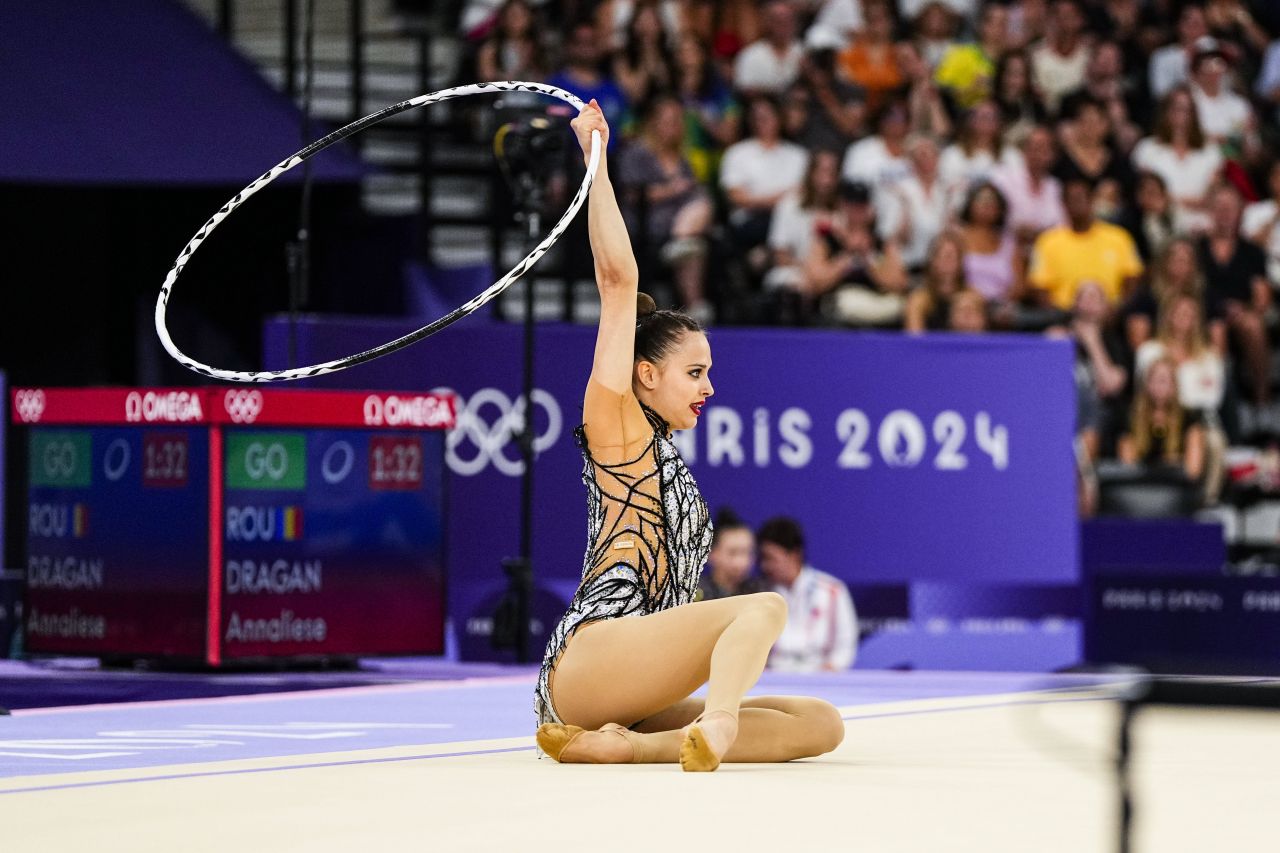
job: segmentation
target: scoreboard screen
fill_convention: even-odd
[[[442,652],[445,581],[443,560],[444,432],[454,421],[451,395],[205,389],[16,389],[13,420],[26,426],[29,463],[26,646],[36,652],[202,659],[212,665],[238,659]]]

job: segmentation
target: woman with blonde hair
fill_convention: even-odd
[[[1206,447],[1206,432],[1198,412],[1184,408],[1179,401],[1177,367],[1173,359],[1164,356],[1150,364],[1141,382],[1130,413],[1130,420],[1118,443],[1118,454],[1122,462],[1133,465],[1168,466],[1180,469],[1190,481],[1198,481],[1204,472]]]
[[[1200,300],[1195,295],[1184,292],[1173,292],[1168,295],[1162,306],[1157,336],[1138,347],[1135,358],[1135,371],[1139,381],[1154,363],[1161,359],[1170,359],[1176,366],[1180,404],[1184,407],[1208,414],[1217,411],[1222,403],[1225,391],[1225,371],[1222,356],[1208,345]]]

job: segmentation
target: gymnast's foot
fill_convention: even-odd
[[[714,771],[736,738],[738,727],[737,717],[727,711],[715,710],[703,714],[683,730],[685,737],[680,750],[680,762],[683,770],[690,772]]]
[[[544,751],[561,763],[585,763],[606,764],[631,763],[636,756],[626,728],[614,723],[609,723],[595,731],[579,731],[569,738],[556,753],[544,747]]]

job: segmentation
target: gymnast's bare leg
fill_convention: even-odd
[[[661,763],[678,761],[686,729],[696,718],[712,749],[727,762],[777,762],[820,755],[840,745],[845,728],[836,708],[821,700],[803,697],[743,697],[760,676],[770,648],[786,621],[785,602],[772,592],[682,605],[656,614],[601,622],[585,628],[571,640],[556,669],[552,689],[557,709],[565,723],[592,730],[578,737],[559,757],[563,763]],[[705,701],[687,697],[704,683],[709,684]]]

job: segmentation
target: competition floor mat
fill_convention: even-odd
[[[724,765],[714,774],[682,774],[677,766],[569,766],[538,758],[533,742],[532,669],[490,667],[480,675],[266,693],[17,709],[0,720],[0,808],[7,850],[643,850],[1086,851],[1114,849],[1118,800],[1113,769],[1118,718],[1115,680],[1089,676],[865,672],[806,676],[766,674],[754,693],[817,695],[838,705],[846,722],[846,741],[830,755],[783,765]],[[1135,850],[1267,849],[1280,751],[1280,727],[1274,713],[1150,708],[1139,713],[1134,730]]]

